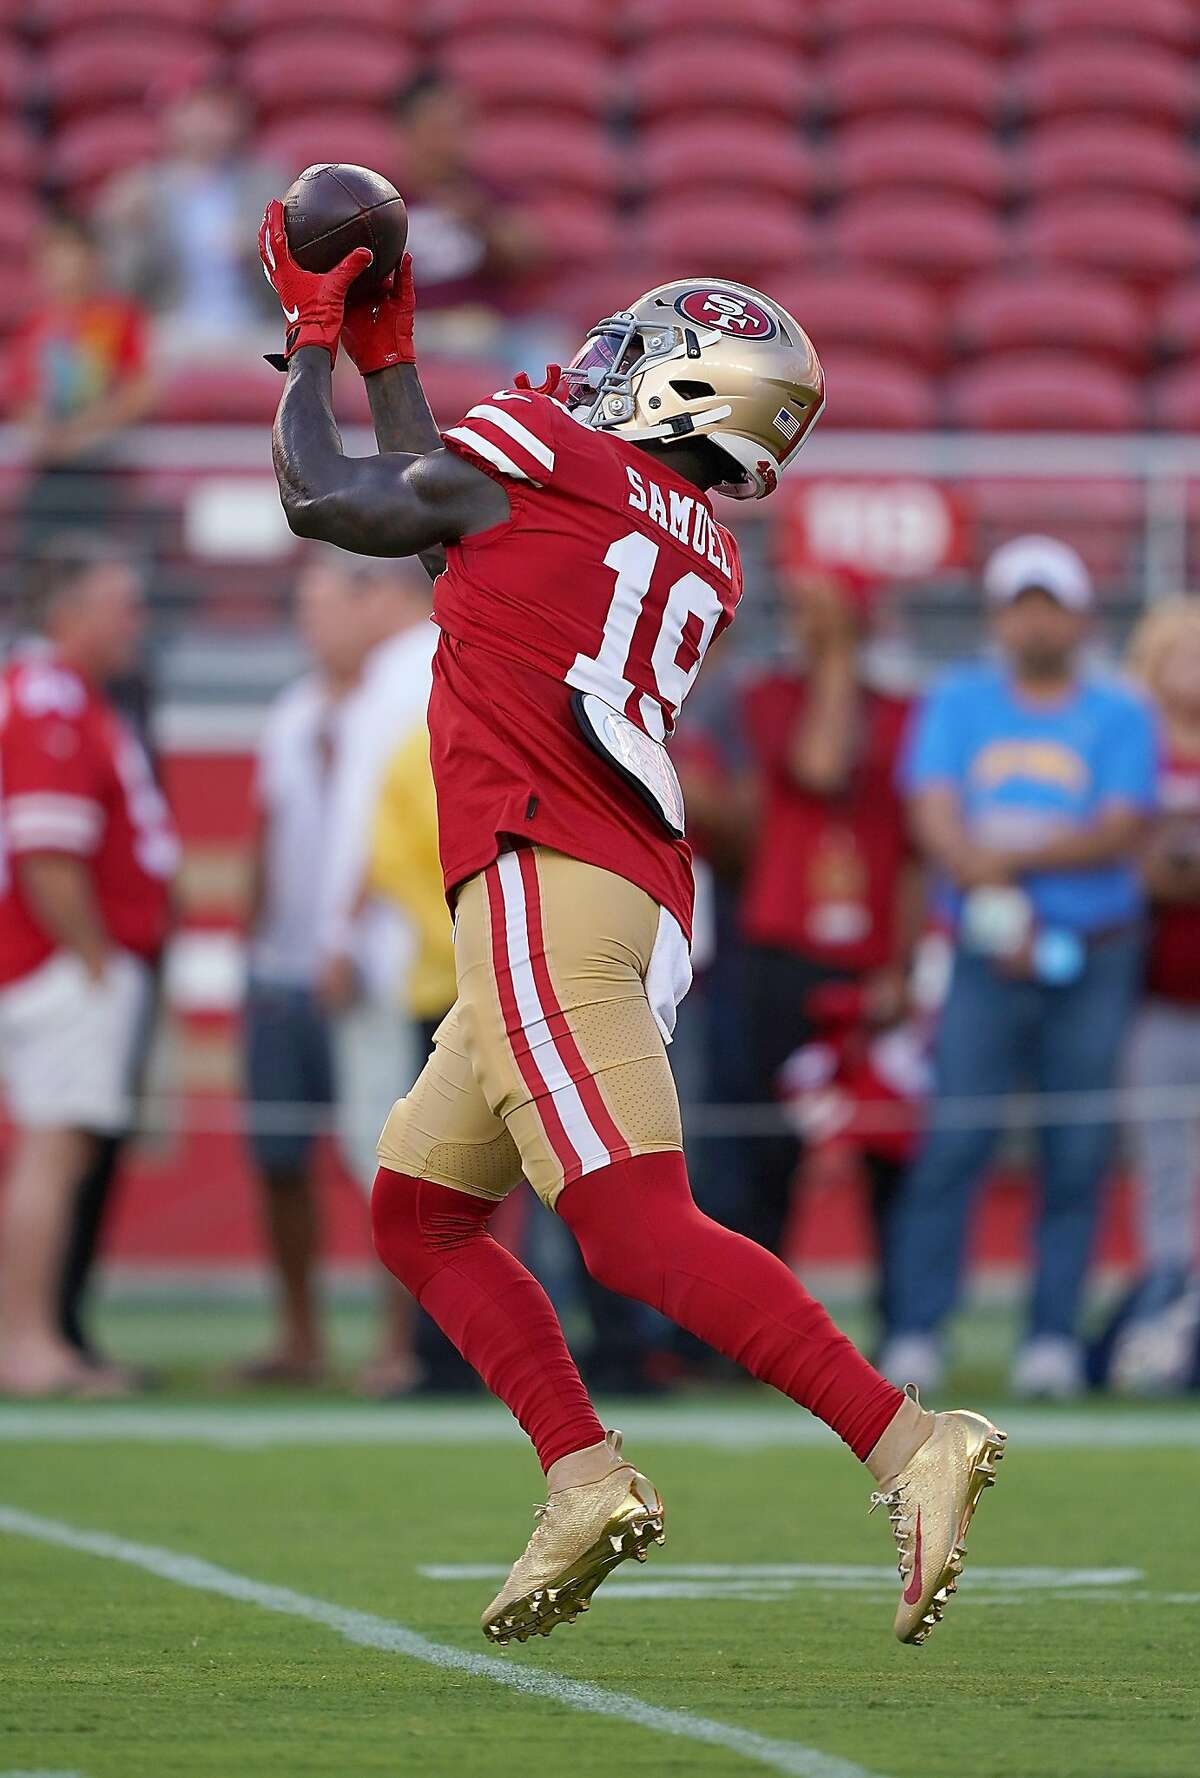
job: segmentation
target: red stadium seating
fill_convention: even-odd
[[[1200,258],[1200,238],[1188,216],[1181,209],[1151,198],[1080,196],[1048,200],[1033,208],[1020,233],[1020,249],[1028,260],[1067,262],[1146,283],[1161,282],[1191,270]]]
[[[634,146],[631,166],[648,193],[660,195],[673,190],[694,191],[698,166],[710,167],[712,188],[716,194],[743,187],[801,202],[810,198],[817,184],[817,164],[812,151],[796,132],[780,122],[733,115],[671,119],[640,135]]]
[[[642,40],[661,35],[686,36],[728,33],[743,39],[766,38],[794,47],[812,41],[821,27],[814,8],[795,4],[795,0],[756,0],[751,11],[730,5],[729,0],[630,0],[624,20],[641,53]]]
[[[1007,2],[998,6],[994,0],[825,0],[823,22],[831,37],[858,37],[879,29],[913,32],[928,32],[942,38],[952,38],[984,51],[995,51],[1003,45],[1008,34]]]
[[[233,364],[210,363],[182,368],[169,377],[159,396],[155,417],[161,423],[186,424],[252,424],[269,426],[280,398],[283,380],[271,367],[254,358]]]
[[[1172,355],[1200,355],[1200,279],[1189,279],[1171,288],[1162,300],[1156,319],[1156,333],[1160,349]]]
[[[0,35],[0,103],[12,108],[14,113],[27,104],[34,90],[32,66],[24,51]]]
[[[338,161],[367,166],[397,181],[400,175],[396,129],[378,109],[323,106],[308,109],[293,117],[280,118],[261,133],[255,144],[257,154],[291,178],[313,163]]]
[[[536,49],[520,37],[492,32],[449,41],[446,46],[442,64],[486,107],[498,110],[526,104],[545,114],[564,111],[597,117],[605,115],[614,92],[612,58],[585,42],[538,38]]]
[[[397,0],[337,0],[336,8],[330,5],[330,0],[233,0],[224,18],[236,32],[248,36],[290,28],[330,27],[334,23],[342,30],[365,30],[379,36],[405,37],[412,34],[413,18],[409,9],[397,4]]]
[[[633,93],[643,121],[681,115],[694,117],[722,112],[794,120],[802,106],[809,86],[806,66],[799,58],[745,36],[692,39],[682,34],[679,38],[657,40],[635,58],[630,73]]]
[[[836,350],[821,355],[826,375],[827,404],[821,426],[850,429],[929,430],[938,424],[937,400],[932,382],[917,371],[880,356]]]
[[[1101,120],[1071,119],[1046,124],[1029,135],[1023,160],[1024,176],[1033,194],[1040,196],[1080,190],[1134,191],[1183,203],[1191,203],[1200,185],[1200,164],[1185,140],[1178,134],[1152,124],[1108,117]]]
[[[936,365],[943,351],[943,323],[940,305],[922,284],[873,271],[825,268],[776,281],[771,291],[808,331],[822,354],[828,346],[890,355],[927,369]]]
[[[1192,360],[1160,376],[1151,394],[1151,411],[1155,424],[1164,430],[1191,433],[1200,432],[1200,360]]]
[[[561,271],[582,266],[600,265],[619,258],[624,252],[628,231],[619,227],[615,209],[596,202],[585,205],[569,195],[556,197],[552,195],[529,205],[527,211],[542,237],[552,264]]]
[[[1154,40],[1169,47],[1185,50],[1195,44],[1198,32],[1196,9],[1185,0],[1026,0],[1020,14],[1020,28],[1030,36],[1038,39],[1104,33]]]
[[[565,6],[561,0],[436,0],[430,11],[437,27],[447,38],[465,36],[474,30],[505,31],[537,30],[557,37],[564,35],[589,37],[598,42],[607,42],[613,36],[614,8],[603,0],[572,0]],[[390,0],[394,13],[397,9],[395,0]]]
[[[1144,527],[1144,487],[1136,481],[1041,477],[971,479],[959,491],[974,520],[979,558],[1018,533],[1031,531],[1051,534],[1076,547],[1099,583],[1117,583],[1126,575]]]
[[[68,122],[52,139],[49,169],[54,183],[77,200],[92,196],[108,178],[152,157],[159,147],[160,129],[153,113],[146,107],[91,113]]]
[[[475,157],[480,170],[517,192],[540,190],[557,192],[570,191],[609,202],[619,196],[625,181],[625,163],[611,136],[588,119],[539,115],[521,110],[489,116],[480,127]]]
[[[638,222],[638,241],[644,254],[663,268],[663,277],[690,276],[706,272],[721,277],[741,278],[761,287],[779,270],[792,271],[811,258],[813,247],[812,225],[784,201],[748,193],[714,196],[695,194],[650,201]]]
[[[961,349],[978,355],[1020,348],[1080,351],[1126,368],[1143,368],[1149,351],[1150,334],[1143,307],[1124,285],[1066,270],[1043,274],[1013,273],[978,281],[960,293],[952,314],[952,331]]]
[[[1004,82],[993,61],[979,52],[951,42],[917,40],[907,34],[896,33],[850,44],[829,54],[822,68],[818,85],[820,107],[834,117],[843,119],[890,112],[908,112],[964,116],[988,123],[995,121],[1004,100]]]
[[[829,233],[836,256],[846,261],[876,262],[933,278],[952,279],[995,266],[1005,255],[1008,247],[1007,234],[989,207],[967,198],[919,194],[912,196],[896,193],[847,201],[833,216]]]
[[[568,271],[547,289],[544,308],[581,341],[589,328],[609,315],[621,311],[661,280],[659,265],[634,257],[623,250],[618,263],[602,264],[582,270]]]
[[[12,117],[0,116],[0,180],[9,185],[34,182],[42,170],[42,152],[32,136]]]
[[[153,106],[196,81],[215,77],[220,61],[210,39],[195,33],[123,26],[79,31],[50,44],[45,57],[46,88],[58,114],[140,103]]]
[[[51,36],[58,36],[82,27],[142,25],[150,27],[162,26],[209,31],[216,24],[218,16],[215,0],[31,0],[27,10],[40,30]]]
[[[391,38],[350,35],[331,28],[323,30],[285,30],[255,39],[239,60],[239,71],[248,93],[265,112],[294,113],[314,104],[376,104],[390,97],[414,67],[410,54]]]
[[[45,213],[33,197],[20,190],[11,190],[0,195],[0,261],[6,265],[14,260],[20,261],[29,254]]]
[[[950,417],[961,426],[979,430],[1068,432],[1075,431],[1117,432],[1137,430],[1141,422],[1140,386],[1137,380],[1076,354],[1048,352],[1003,353],[957,373],[948,383],[947,394]]]
[[[1189,128],[1196,118],[1200,95],[1195,70],[1188,59],[1150,45],[1134,45],[1099,40],[1061,43],[1031,55],[1016,69],[1016,92],[1025,115],[1035,119],[1081,114],[1121,114],[1179,128]]]
[[[929,187],[955,191],[998,205],[1007,198],[1014,177],[1010,159],[992,135],[967,122],[943,118],[888,117],[864,119],[838,133],[830,153],[831,181],[846,195],[857,195],[898,186]]]

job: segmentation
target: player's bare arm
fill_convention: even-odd
[[[433,575],[444,565],[443,545],[503,521],[510,511],[506,492],[483,472],[439,448],[437,434],[417,378],[411,344],[411,298],[389,280],[373,304],[353,313],[346,340],[348,351],[369,382],[381,384],[374,397],[386,441],[410,442],[410,451],[390,450],[373,458],[347,458],[331,403],[332,368],[345,323],[347,290],[370,262],[369,250],[358,248],[327,273],[308,273],[291,258],[281,204],[273,202],[265,214],[259,241],[264,268],[281,302],[288,330],[279,363],[288,374],[273,433],[273,460],[284,510],[293,532],[359,553],[383,556],[419,555]]]

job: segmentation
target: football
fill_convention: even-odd
[[[408,221],[404,201],[391,183],[371,169],[351,164],[316,164],[301,173],[283,197],[286,236],[294,260],[305,270],[318,273],[330,270],[357,247],[367,246],[375,258],[352,284],[349,301],[368,299],[402,259],[407,237]]]

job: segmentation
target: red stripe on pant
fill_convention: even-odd
[[[566,1132],[556,1106],[525,1036],[512,979],[507,936],[507,919],[503,886],[498,862],[488,867],[485,876],[491,926],[493,967],[505,1030],[514,1059],[535,1105],[548,1141],[565,1175],[571,1178],[579,1173],[580,1159]]]
[[[574,1082],[592,1125],[608,1152],[606,1164],[629,1158],[631,1152],[579,1050],[576,1040],[555,993],[545,948],[540,889],[536,859],[531,849],[523,848],[517,853],[525,895],[526,923],[530,963],[539,1004],[563,1066]]]

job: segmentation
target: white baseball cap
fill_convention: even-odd
[[[1067,609],[1081,613],[1089,610],[1093,602],[1092,581],[1083,560],[1072,547],[1051,537],[1031,534],[1012,539],[993,552],[984,569],[983,588],[988,601],[997,604],[1008,604],[1026,590],[1037,589],[1044,591]]]

